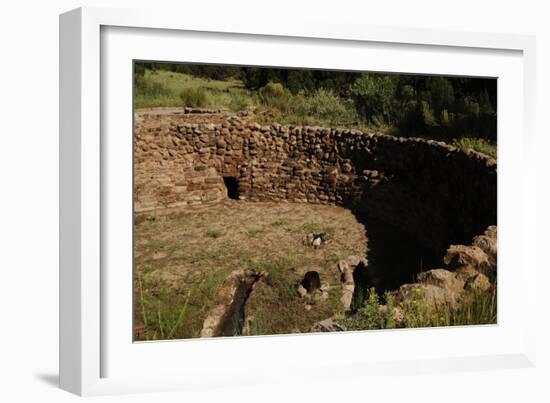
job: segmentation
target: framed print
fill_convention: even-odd
[[[296,374],[314,379],[344,378],[351,371],[360,375],[528,366],[534,361],[532,322],[534,296],[533,227],[531,161],[534,75],[534,43],[531,37],[316,24],[312,22],[292,29],[246,21],[178,20],[168,13],[79,8],[61,16],[60,267],[60,379],[62,388],[85,395],[292,381]]]

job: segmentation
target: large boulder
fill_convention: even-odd
[[[456,292],[452,290],[431,284],[413,283],[402,285],[397,292],[396,297],[396,302],[405,304],[424,303],[427,307],[431,309],[435,308],[437,304],[448,304],[453,307],[457,307],[460,299],[461,292]]]
[[[455,245],[451,245],[447,250],[447,252],[444,258],[444,263],[451,268],[458,268],[465,265],[471,266],[478,271],[483,272],[489,271],[491,266],[487,255],[481,248],[477,246]]]
[[[396,328],[403,327],[404,325],[405,318],[403,310],[401,308],[394,306],[393,309],[393,317],[395,325]],[[387,321],[387,305],[380,305],[379,308],[379,312],[380,316],[385,320],[383,321]]]
[[[469,290],[481,292],[484,292],[490,290],[492,286],[487,276],[486,277],[483,273],[479,273],[474,277],[470,278],[466,283],[465,288]]]
[[[465,282],[467,282],[469,279],[474,277],[478,275],[479,273],[476,269],[471,266],[466,265],[460,267],[454,271],[456,277],[461,280]]]
[[[472,245],[478,247],[485,252],[489,259],[489,270],[492,271],[496,270],[497,262],[497,239],[496,226],[490,226],[484,233],[483,235],[479,235],[473,238]]]
[[[453,272],[443,269],[435,269],[420,273],[417,277],[417,281],[423,284],[428,284],[433,285],[447,289],[452,292],[460,294],[463,290],[465,282]]]
[[[344,311],[346,312],[350,310],[353,301],[353,297],[356,285],[354,278],[354,271],[359,267],[365,270],[368,266],[368,259],[352,255],[338,262],[337,266],[341,274],[342,288],[342,295],[340,300]]]

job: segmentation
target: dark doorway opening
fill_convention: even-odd
[[[224,177],[224,183],[226,187],[227,191],[227,196],[231,199],[238,200],[239,198],[238,181],[236,177]]]

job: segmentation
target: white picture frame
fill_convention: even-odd
[[[534,205],[535,182],[529,173],[534,171],[535,38],[528,36],[361,26],[310,20],[291,27],[268,20],[185,18],[167,11],[80,8],[60,16],[60,386],[79,395],[123,393],[297,381],[332,379],[386,373],[390,374],[527,367],[535,364],[534,328],[536,265],[534,261],[535,210]],[[111,135],[115,129],[127,133],[133,110],[128,110],[132,74],[126,63],[134,59],[253,64],[293,66],[288,54],[278,59],[268,51],[257,50],[246,56],[236,41],[280,51],[286,46],[297,59],[300,53],[291,47],[324,49],[332,55],[349,52],[380,52],[381,60],[331,63],[320,67],[494,76],[502,78],[499,88],[499,318],[498,326],[407,330],[319,335],[301,335],[182,341],[132,344],[126,331],[132,311],[127,309],[128,287],[120,290],[120,302],[112,298],[113,289],[128,277],[111,276],[110,259],[120,258],[123,266],[131,254],[127,241],[113,255],[111,242],[117,230],[131,231],[131,210],[120,221],[105,212],[127,208],[128,204],[111,205],[118,195],[117,177],[126,183],[131,169],[131,149],[126,149],[128,138]],[[194,48],[194,57],[174,56],[170,48],[190,35],[187,56]],[[216,41],[231,43],[234,57],[220,51],[216,57],[205,56]],[[324,348],[323,357],[302,363],[296,353]],[[354,346],[367,342],[378,347],[367,355],[351,354]],[[503,298],[519,286],[526,291],[514,306]],[[135,359],[149,364],[155,371],[136,370]],[[408,344],[421,346],[413,353],[396,347]],[[232,365],[210,366],[218,356]],[[426,59],[416,58],[403,62],[403,55],[423,54]],[[121,170],[110,163],[112,156],[120,157]],[[501,90],[517,99],[501,102]],[[453,340],[463,340],[463,346],[444,347]],[[131,38],[140,35],[139,53]],[[311,64],[318,60],[312,50]]]

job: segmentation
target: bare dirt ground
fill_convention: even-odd
[[[198,337],[204,320],[209,310],[216,305],[216,295],[227,275],[235,269],[250,269],[269,272],[269,278],[250,301],[254,319],[249,322],[248,334],[272,334],[308,331],[313,323],[331,316],[340,309],[339,299],[341,294],[340,274],[335,263],[349,255],[366,256],[367,242],[364,229],[350,211],[339,207],[308,204],[256,203],[228,200],[221,204],[168,215],[143,214],[136,217],[135,232],[135,301],[136,339],[143,340]],[[305,302],[297,294],[297,288],[305,273],[311,270],[319,271],[322,284],[331,286],[328,299]],[[304,234],[321,231],[327,234],[328,242],[316,249],[303,243]]]

